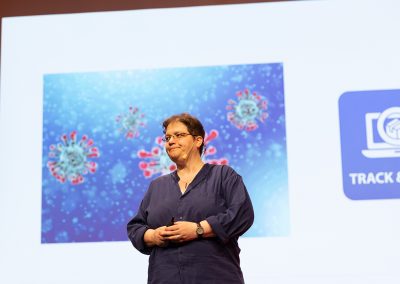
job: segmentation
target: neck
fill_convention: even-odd
[[[194,179],[205,163],[200,159],[197,160],[190,163],[185,163],[187,164],[178,166],[177,173],[179,177],[179,182],[182,193],[184,193],[186,190],[188,186]]]
[[[178,174],[184,174],[186,175],[196,173],[201,169],[204,164],[203,160],[202,162],[200,155],[199,157],[194,158],[184,162],[185,163],[177,163],[177,168]]]

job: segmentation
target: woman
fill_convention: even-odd
[[[205,131],[200,121],[191,115],[185,113],[172,116],[163,122],[164,139],[166,152],[172,161],[176,163],[178,169],[170,174],[162,176],[152,181],[136,215],[127,225],[128,236],[134,247],[144,254],[150,254],[148,273],[148,283],[219,283],[244,283],[242,272],[240,267],[238,238],[249,229],[253,222],[254,218],[253,208],[247,191],[241,177],[231,168],[227,166],[205,164],[200,157],[203,151]]]

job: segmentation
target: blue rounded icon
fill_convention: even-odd
[[[400,198],[400,90],[374,90],[370,91],[345,92],[339,99],[339,111],[341,146],[343,183],[343,189],[346,196],[353,200],[382,199]]]

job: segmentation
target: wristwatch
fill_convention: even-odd
[[[204,228],[199,224],[201,223],[197,223],[196,233],[198,238],[202,238],[204,233]]]

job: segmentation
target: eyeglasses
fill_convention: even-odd
[[[183,138],[189,135],[193,136],[191,135],[193,134],[187,133],[183,133],[177,132],[177,133],[170,135],[166,135],[161,139],[165,142],[169,142],[172,138],[177,139],[178,139],[178,140]]]

